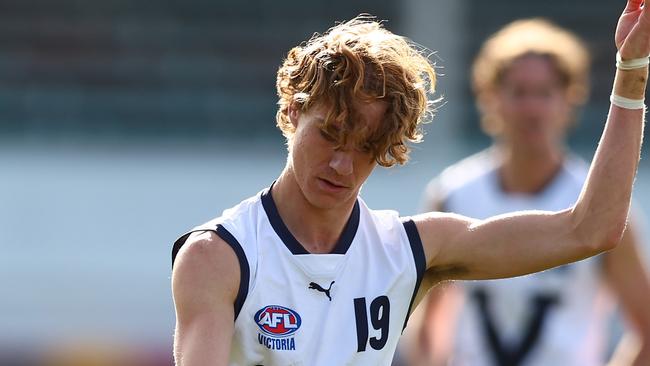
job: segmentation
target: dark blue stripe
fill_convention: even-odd
[[[267,216],[272,227],[276,233],[285,245],[294,255],[301,254],[309,254],[309,252],[302,246],[285,225],[280,216],[271,194],[272,187],[264,191],[261,196],[261,201]]]
[[[218,224],[216,232],[219,237],[228,243],[235,252],[238,258],[240,267],[240,284],[237,296],[234,303],[235,311],[235,320],[236,320],[247,296],[249,287],[250,269],[245,253],[242,247],[235,237],[224,227]]]
[[[172,269],[175,262],[175,259],[182,246],[183,246],[187,239],[193,232],[194,231],[190,231],[179,238],[174,242],[172,250]]]
[[[275,203],[272,197],[272,192],[273,184],[271,187],[262,193],[261,198],[262,204],[271,225],[274,230],[279,237],[292,254],[297,255],[310,254],[298,240],[294,237],[285,224],[280,216]],[[357,232],[360,220],[360,209],[358,199],[353,208],[352,212],[336,245],[331,254],[345,254],[349,248]]]
[[[355,201],[352,212],[337,244],[331,253],[332,254],[345,254],[349,248],[357,232],[360,221],[360,211],[359,202]]]
[[[242,247],[235,237],[224,227],[221,225],[217,225],[216,229],[201,229],[188,232],[175,241],[172,251],[172,269],[176,256],[190,235],[194,232],[201,232],[210,231],[214,232],[231,247],[237,256],[240,268],[240,283],[238,292],[234,304],[234,308],[235,320],[236,320],[242,308],[248,293],[250,277],[250,267],[244,251]]]
[[[426,269],[426,260],[422,242],[416,225],[412,219],[407,219],[403,224],[412,250],[417,277],[416,282],[406,317],[403,327],[403,329],[406,327],[416,295],[417,294]]]

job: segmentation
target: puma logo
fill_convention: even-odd
[[[328,298],[330,302],[331,300],[330,291],[332,287],[332,286],[335,282],[336,281],[332,281],[328,289],[325,289],[318,284],[314,282],[310,282],[309,287],[309,289],[313,289],[317,291],[325,293],[325,294]]]

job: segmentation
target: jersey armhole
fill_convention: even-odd
[[[172,250],[172,270],[175,259],[178,253],[189,237],[192,233],[197,232],[211,231],[215,233],[231,247],[237,256],[240,268],[240,282],[238,292],[234,304],[234,318],[236,320],[242,308],[248,294],[250,278],[250,269],[248,261],[244,251],[241,245],[237,240],[226,228],[219,224],[215,229],[209,228],[204,228],[193,230],[185,234],[175,241]]]
[[[416,281],[406,317],[402,330],[406,327],[416,295],[418,291],[423,278],[424,273],[426,269],[426,261],[422,242],[415,223],[412,219],[407,219],[402,222],[408,238],[413,256],[416,272]]]

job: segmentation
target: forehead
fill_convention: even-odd
[[[515,83],[555,83],[560,82],[562,77],[556,65],[550,58],[538,55],[528,55],[519,58],[514,61],[505,69],[501,80],[503,85]]]
[[[363,101],[356,101],[351,104],[352,108],[348,111],[348,115],[353,119],[355,124],[360,122],[369,127],[377,127],[385,117],[388,109],[388,103],[381,100],[374,100],[369,102]],[[308,111],[316,117],[323,120],[327,119],[330,112],[332,112],[331,107],[323,103],[319,103],[312,106]],[[345,123],[349,121],[339,121]]]

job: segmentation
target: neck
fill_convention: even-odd
[[[501,146],[499,150],[502,161],[501,162],[499,172],[501,187],[505,192],[512,193],[522,193],[533,194],[541,192],[553,179],[561,169],[564,157],[564,153],[561,148],[551,149],[533,152],[527,151],[517,151],[511,147]]]
[[[330,253],[334,250],[351,214],[356,201],[347,202],[332,208],[324,208],[318,207],[309,202],[296,180],[295,176],[290,168],[286,168],[273,186],[272,196],[282,220],[292,234],[303,246],[308,252],[316,254]]]

